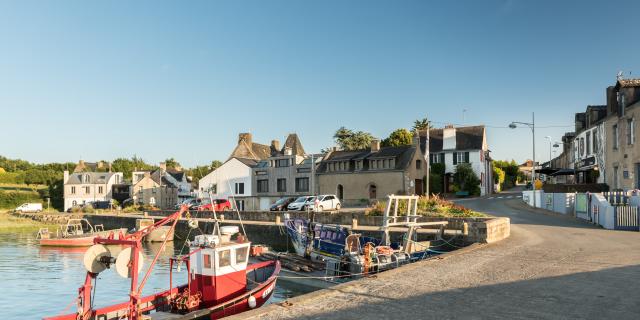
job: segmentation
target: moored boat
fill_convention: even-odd
[[[87,247],[93,245],[96,237],[116,239],[120,239],[124,237],[127,232],[126,228],[113,229],[109,230],[104,230],[104,225],[93,225],[86,219],[69,219],[66,224],[59,225],[55,234],[51,233],[47,228],[41,228],[38,232],[37,238],[41,246],[68,247]]]
[[[236,226],[219,227],[217,218],[213,234],[204,234],[196,236],[194,241],[189,243],[189,253],[170,258],[169,289],[146,296],[140,296],[145,284],[168,240],[163,241],[161,246],[148,269],[142,278],[137,277],[144,261],[141,251],[141,242],[143,238],[158,228],[172,222],[170,229],[175,230],[176,223],[188,208],[184,206],[177,212],[147,227],[141,229],[120,239],[96,238],[95,243],[85,254],[84,265],[87,270],[84,284],[79,290],[77,313],[45,318],[50,320],[93,319],[107,320],[124,319],[217,319],[262,306],[273,294],[280,269],[280,261],[268,261],[257,263],[250,263],[249,254],[251,243],[241,234]],[[94,309],[93,295],[96,285],[97,275],[112,266],[120,276],[131,278],[129,301],[105,307]],[[183,264],[187,267],[186,283],[174,286],[174,269],[180,269]],[[108,245],[120,245],[117,251],[111,252]]]

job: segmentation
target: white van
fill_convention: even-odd
[[[14,211],[18,213],[29,212],[41,212],[43,208],[41,203],[24,203],[15,209]]]

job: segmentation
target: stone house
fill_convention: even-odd
[[[429,129],[429,164],[442,163],[445,165],[444,192],[451,192],[451,187],[453,184],[453,175],[458,164],[463,163],[469,163],[477,176],[480,180],[480,185],[481,195],[492,194],[494,189],[493,176],[493,170],[486,137],[486,129],[483,125],[478,126],[456,127],[449,125],[441,129]]]
[[[134,171],[132,174],[132,183],[130,189],[130,197],[136,205],[151,205],[163,209],[173,209],[178,202],[178,187],[169,179],[169,175],[162,167],[152,171]]]
[[[74,206],[79,206],[93,202],[100,201],[111,201],[113,198],[113,187],[124,182],[123,173],[119,172],[79,172],[69,173],[69,171],[64,171],[64,176],[63,180],[64,188],[63,192],[64,196],[64,209],[65,211]]]
[[[273,140],[270,147],[272,151],[271,156],[259,162],[252,169],[253,188],[252,193],[257,199],[260,210],[268,210],[271,205],[280,198],[285,197],[296,197],[313,194],[317,190],[314,186],[315,182],[313,174],[315,170],[312,166],[312,162],[318,164],[322,158],[322,155],[306,155],[297,134],[289,134],[282,149],[278,140]]]
[[[357,205],[366,204],[372,201],[385,199],[388,194],[410,194],[423,195],[428,168],[425,155],[420,147],[420,138],[416,134],[411,145],[394,147],[380,147],[380,140],[374,140],[369,149],[350,151],[331,151],[325,155],[316,172],[319,194],[335,194],[346,205]]]
[[[93,162],[86,162],[83,160],[79,160],[79,161],[75,168],[74,167],[73,173],[88,172],[106,172],[111,171],[111,167],[110,163],[107,163],[103,161]]]
[[[606,134],[606,171],[605,180],[611,189],[620,189],[627,190],[640,188],[640,146],[636,138],[636,131],[637,123],[640,118],[640,79],[618,79],[615,86],[607,87],[607,117],[604,123],[604,130]]]

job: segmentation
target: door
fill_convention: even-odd
[[[424,195],[423,186],[423,180],[421,179],[415,179],[415,194],[420,196]]]
[[[377,188],[375,184],[371,184],[369,187],[369,199],[377,199]]]
[[[636,184],[635,188],[638,189],[640,189],[640,163],[636,163],[635,168],[635,172]]]
[[[344,198],[343,194],[344,190],[343,192],[343,187],[340,183],[337,187],[337,196],[339,200],[340,198],[341,202]]]

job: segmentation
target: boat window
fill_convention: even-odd
[[[223,267],[228,266],[231,264],[231,258],[230,251],[228,248],[227,250],[223,250],[218,252],[219,256],[219,267]]]
[[[248,247],[244,247],[236,249],[236,264],[238,264],[245,263],[247,260]]]
[[[204,269],[205,268],[211,269],[211,256],[208,254],[203,254],[204,265]]]
[[[322,230],[320,236],[320,238],[324,238],[322,239],[326,238],[327,234],[328,233],[324,230]]]

